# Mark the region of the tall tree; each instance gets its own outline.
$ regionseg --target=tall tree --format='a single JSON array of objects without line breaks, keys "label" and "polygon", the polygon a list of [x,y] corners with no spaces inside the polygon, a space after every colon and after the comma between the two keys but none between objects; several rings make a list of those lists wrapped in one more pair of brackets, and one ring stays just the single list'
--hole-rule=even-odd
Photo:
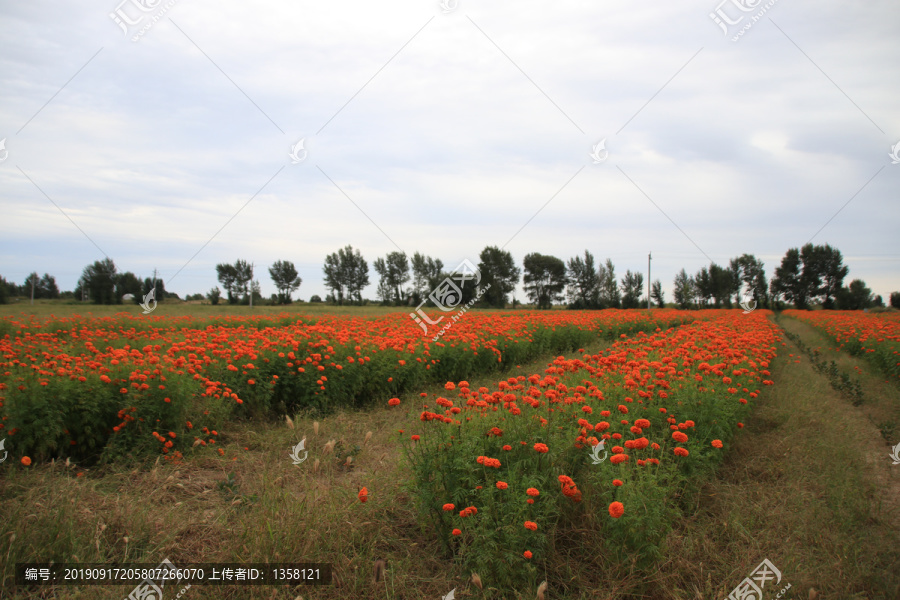
[{"label": "tall tree", "polygon": [[411,294],[414,306],[420,304],[424,298],[428,295],[431,289],[431,282],[439,277],[443,270],[443,261],[415,252],[411,260],[412,280],[412,289]]},{"label": "tall tree", "polygon": [[868,308],[874,304],[873,292],[866,286],[865,282],[859,279],[855,279],[850,282],[848,287],[841,289],[837,296],[837,305],[840,310],[860,310]]},{"label": "tall tree", "polygon": [[566,284],[566,266],[562,260],[553,256],[532,253],[525,256],[523,261],[524,271],[524,287],[527,294],[538,309],[551,309],[553,301],[560,301],[564,298],[562,294]]},{"label": "tall tree", "polygon": [[674,291],[673,289],[674,300],[679,309],[689,309],[695,298],[695,288],[693,278],[687,275],[686,271],[682,268],[680,272],[676,275],[674,282]]},{"label": "tall tree", "polygon": [[124,295],[129,294],[133,296],[132,302],[139,303],[142,299],[142,281],[133,273],[129,271],[117,275],[116,280],[116,299],[117,303],[121,303]]},{"label": "tall tree", "polygon": [[347,246],[330,255],[326,256],[325,264],[323,268],[325,275],[325,284],[332,292],[333,300],[342,305],[345,299],[362,303],[361,290],[369,285],[368,265],[358,249],[354,251],[351,245]]},{"label": "tall tree", "polygon": [[593,255],[586,249],[583,260],[579,255],[568,261],[568,287],[570,307],[577,309],[595,309],[599,307],[600,299],[600,279]]},{"label": "tall tree", "polygon": [[785,254],[779,267],[776,267],[770,287],[773,298],[777,300],[783,297],[786,301],[791,302],[798,308],[805,308],[807,295],[801,277],[801,261],[799,249],[791,248]]},{"label": "tall tree", "polygon": [[268,269],[270,276],[278,291],[278,300],[280,304],[288,304],[292,302],[291,295],[294,292],[300,287],[302,280],[298,274],[293,262],[278,260]]},{"label": "tall tree", "polygon": [[714,284],[708,268],[703,266],[693,278],[695,287],[695,296],[697,300],[698,306],[705,307],[713,296],[714,292]]},{"label": "tall tree", "polygon": [[151,289],[155,289],[154,299],[158,302],[162,302],[168,295],[165,290],[164,281],[160,279],[145,278],[141,290],[141,296],[140,300],[149,293]]},{"label": "tall tree", "polygon": [[514,291],[521,275],[521,270],[516,266],[511,253],[494,246],[486,246],[480,254],[478,268],[481,275],[480,287],[486,290],[480,299],[490,306],[498,308],[505,308],[510,293]]},{"label": "tall tree", "polygon": [[800,276],[800,283],[802,287],[802,304],[796,308],[807,308],[810,301],[815,299],[820,295],[822,286],[822,279],[824,272],[825,255],[823,247],[808,243],[800,249],[800,258],[802,265]]},{"label": "tall tree", "polygon": [[850,269],[843,264],[843,258],[841,252],[827,244],[823,247],[820,246],[822,274],[822,285],[819,290],[824,299],[823,304],[823,308],[830,309],[834,307],[834,299],[840,291],[843,285],[843,281]]},{"label": "tall tree", "polygon": [[227,295],[228,304],[234,304],[237,302],[236,295],[236,290],[237,272],[235,266],[227,263],[216,264],[216,267],[218,280],[222,285]]},{"label": "tall tree", "polygon": [[35,272],[28,275],[22,286],[21,291],[30,298],[33,291],[35,299],[54,299],[59,297],[59,290],[54,277],[46,273],[41,277]]},{"label": "tall tree", "polygon": [[332,291],[331,297],[337,305],[343,305],[344,301],[345,290],[347,286],[347,278],[342,270],[339,251],[326,256],[323,270],[325,277],[324,281],[327,288]]},{"label": "tall tree", "polygon": [[409,270],[409,264],[406,254],[402,252],[392,251],[384,258],[379,258],[374,261],[373,266],[380,277],[379,288],[379,294],[386,303],[399,304],[405,300],[405,293],[401,287],[410,279]]},{"label": "tall tree", "polygon": [[45,273],[40,281],[40,285],[42,292],[44,298],[53,299],[59,298],[60,292],[54,277]]},{"label": "tall tree", "polygon": [[[761,306],[768,307],[767,281],[766,279],[763,261],[750,254],[745,253],[737,259],[738,269],[742,285],[742,294],[752,298],[756,302],[755,306]],[[740,303],[741,298],[737,299]]]},{"label": "tall tree", "polygon": [[658,279],[653,282],[651,289],[651,296],[654,302],[656,302],[658,308],[665,308],[664,292],[663,292],[661,287],[661,283],[659,279]]},{"label": "tall tree", "polygon": [[117,270],[113,260],[108,257],[101,261],[97,261],[92,264],[85,267],[79,282],[82,289],[87,289],[92,302],[96,304],[113,304],[116,302],[115,291],[115,285]]},{"label": "tall tree", "polygon": [[639,308],[643,289],[643,275],[638,272],[633,273],[628,269],[625,275],[621,281],[622,297],[622,308],[626,309]]},{"label": "tall tree", "polygon": [[611,259],[607,258],[605,265],[598,266],[599,294],[599,308],[619,308],[621,305],[621,298],[619,292],[618,284],[615,273],[615,269]]},{"label": "tall tree", "polygon": [[250,284],[254,277],[253,268],[250,263],[242,259],[238,259],[234,264],[235,272],[235,292],[243,296],[245,300],[249,301],[249,295],[251,291]]},{"label": "tall tree", "polygon": [[724,302],[727,308],[731,307],[731,296],[738,291],[735,274],[731,269],[723,267],[713,262],[709,268],[709,279],[715,308],[720,308]]}]

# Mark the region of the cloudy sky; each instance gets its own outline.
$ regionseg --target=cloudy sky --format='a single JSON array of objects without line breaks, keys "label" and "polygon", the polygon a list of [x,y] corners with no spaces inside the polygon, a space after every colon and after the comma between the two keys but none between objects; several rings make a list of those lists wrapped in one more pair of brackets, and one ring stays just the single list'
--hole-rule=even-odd
[{"label": "cloudy sky", "polygon": [[[61,289],[73,290],[84,266],[108,255],[121,270],[147,277],[157,268],[168,289],[183,296],[216,286],[215,264],[243,259],[253,262],[265,297],[275,291],[266,269],[277,259],[293,261],[304,281],[297,296],[325,295],[321,269],[325,256],[350,243],[371,262],[396,249],[439,257],[450,268],[491,244],[509,249],[518,264],[532,251],[567,259],[589,249],[599,260],[612,259],[621,278],[626,269],[645,271],[652,251],[652,279],[660,278],[670,301],[673,275],[749,252],[764,260],[769,277],[787,249],[811,242],[839,247],[853,278],[862,278],[879,295],[900,289],[900,168],[889,155],[900,137],[900,6],[895,0],[854,3],[791,0],[649,0],[641,2],[417,0],[370,1],[86,0],[0,3],[0,173],[0,274],[20,284],[31,271],[54,274]],[[365,296],[375,298],[377,275],[372,268]]]}]

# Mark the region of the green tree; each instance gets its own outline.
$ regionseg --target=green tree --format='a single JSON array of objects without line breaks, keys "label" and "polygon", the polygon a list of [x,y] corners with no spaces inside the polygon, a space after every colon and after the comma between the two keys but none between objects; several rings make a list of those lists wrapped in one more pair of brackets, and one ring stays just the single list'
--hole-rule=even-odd
[{"label": "green tree", "polygon": [[136,303],[140,303],[142,299],[142,281],[133,273],[129,271],[117,275],[116,280],[116,302],[121,303],[124,295],[128,294],[132,294],[133,298],[132,302]]},{"label": "green tree", "polygon": [[586,249],[583,257],[577,256],[568,261],[568,289],[570,308],[579,309],[595,309],[600,307],[600,293],[601,283],[600,278],[593,255]]},{"label": "green tree", "polygon": [[562,260],[553,256],[532,253],[525,256],[523,263],[524,269],[524,288],[531,301],[535,304],[538,309],[551,309],[553,301],[563,301],[562,293],[566,284],[566,266]]},{"label": "green tree", "polygon": [[157,302],[162,302],[168,295],[165,289],[163,280],[157,279],[145,278],[141,290],[142,296],[140,300],[149,293],[151,289],[156,289],[154,296]]},{"label": "green tree", "polygon": [[673,289],[674,300],[679,309],[686,309],[690,308],[695,298],[695,287],[693,278],[687,275],[686,271],[682,268],[680,272],[676,275],[674,282],[674,291]]},{"label": "green tree", "polygon": [[763,261],[750,254],[745,253],[737,259],[737,271],[740,275],[740,280],[743,285],[742,289],[756,302],[755,306],[759,306],[768,307],[768,297],[767,288],[768,288]]},{"label": "green tree", "polygon": [[900,292],[891,292],[889,299],[890,306],[894,308],[900,309]]},{"label": "green tree", "polygon": [[116,303],[115,287],[117,270],[113,260],[108,257],[101,261],[96,261],[92,264],[85,267],[78,284],[82,289],[86,289],[92,302],[96,304],[112,304]]},{"label": "green tree", "polygon": [[801,279],[801,262],[799,249],[791,248],[786,253],[781,262],[780,266],[776,267],[770,288],[773,299],[778,300],[782,298],[800,308],[806,306],[806,296],[803,283]]},{"label": "green tree", "polygon": [[34,299],[54,299],[59,297],[60,293],[54,277],[46,273],[41,277],[35,272],[28,275],[20,289],[23,294],[30,298],[33,290]]},{"label": "green tree", "polygon": [[345,298],[362,303],[361,290],[369,284],[368,265],[362,256],[359,250],[355,250],[349,245],[328,256],[327,255],[323,269],[326,287],[331,290],[334,301],[342,306]]},{"label": "green tree", "polygon": [[837,295],[837,305],[840,310],[860,310],[868,308],[874,304],[874,300],[872,290],[868,288],[863,280],[855,279],[850,282],[848,287],[841,289]]},{"label": "green tree", "polygon": [[404,252],[392,251],[384,258],[377,258],[372,265],[380,277],[378,288],[378,294],[385,303],[392,303],[397,306],[405,301],[406,293],[401,287],[410,280],[409,269],[409,262]]},{"label": "green tree", "polygon": [[715,308],[719,308],[724,304],[727,308],[731,308],[731,299],[734,294],[739,291],[739,280],[736,278],[733,270],[729,268],[725,268],[713,262],[709,268],[709,272],[710,289],[714,302]]},{"label": "green tree", "polygon": [[439,277],[443,270],[443,262],[439,259],[434,259],[416,251],[411,260],[412,280],[413,283],[411,292],[412,304],[417,306],[428,295],[431,289],[429,286],[432,281]]},{"label": "green tree", "polygon": [[299,288],[302,282],[292,261],[284,261],[278,260],[268,269],[270,276],[278,291],[277,299],[280,304],[289,304],[292,300],[290,295]]},{"label": "green tree", "polygon": [[521,275],[521,270],[516,266],[511,253],[494,246],[486,246],[480,254],[478,268],[481,275],[480,287],[486,290],[480,299],[488,305],[497,308],[505,308],[510,293],[514,291]]},{"label": "green tree", "polygon": [[714,287],[714,283],[708,268],[704,266],[697,273],[693,278],[695,290],[695,297],[697,301],[698,307],[705,307],[713,296],[715,291]]},{"label": "green tree", "polygon": [[244,298],[245,302],[249,302],[250,284],[253,279],[253,267],[245,260],[239,259],[234,263],[235,275],[235,281],[234,285],[236,294]]},{"label": "green tree", "polygon": [[843,258],[841,252],[827,244],[823,247],[819,247],[820,258],[818,263],[821,267],[822,280],[822,284],[818,291],[817,295],[823,296],[823,308],[829,309],[834,308],[834,299],[842,288],[844,279],[849,272],[849,268],[843,264]]},{"label": "green tree", "polygon": [[808,308],[810,301],[816,299],[820,294],[822,286],[822,280],[824,273],[824,265],[825,257],[822,248],[809,243],[800,248],[800,258],[802,266],[800,276],[801,293],[802,303],[796,308]]},{"label": "green tree", "polygon": [[615,269],[611,259],[607,258],[605,265],[598,266],[599,294],[599,308],[619,308],[621,305],[621,298],[615,273]]},{"label": "green tree", "polygon": [[235,266],[227,263],[216,264],[217,276],[219,281],[227,294],[228,304],[234,304],[237,302],[236,293],[237,272]]},{"label": "green tree", "polygon": [[625,275],[621,281],[622,299],[622,308],[627,309],[639,308],[643,287],[643,277],[641,273],[637,272],[633,273],[628,269]]},{"label": "green tree", "polygon": [[212,305],[218,305],[221,297],[221,290],[216,286],[209,291],[206,295],[206,297]]},{"label": "green tree", "polygon": [[665,308],[664,292],[662,291],[661,284],[660,280],[656,279],[658,280],[654,281],[651,287],[651,296],[654,302],[656,302],[658,308]]},{"label": "green tree", "polygon": [[40,284],[43,296],[43,298],[54,299],[58,298],[60,296],[60,292],[54,277],[45,273],[41,279]]}]

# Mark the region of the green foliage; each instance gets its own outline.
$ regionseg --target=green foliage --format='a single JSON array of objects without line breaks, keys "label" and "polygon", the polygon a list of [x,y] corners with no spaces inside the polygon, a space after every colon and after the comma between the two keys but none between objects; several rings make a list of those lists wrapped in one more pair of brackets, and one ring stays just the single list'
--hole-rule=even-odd
[{"label": "green foliage", "polygon": [[248,495],[240,493],[240,485],[235,479],[235,473],[232,472],[227,475],[226,480],[218,482],[218,489],[227,501],[235,504],[239,504],[245,507],[253,504],[257,502],[258,498],[257,494]]}]

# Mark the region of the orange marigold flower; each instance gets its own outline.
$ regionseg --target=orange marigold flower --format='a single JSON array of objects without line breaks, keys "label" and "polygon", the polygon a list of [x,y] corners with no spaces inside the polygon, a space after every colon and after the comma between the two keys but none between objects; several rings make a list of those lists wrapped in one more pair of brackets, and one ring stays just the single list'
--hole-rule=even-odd
[{"label": "orange marigold flower", "polygon": [[627,461],[629,457],[625,454],[616,454],[610,457],[610,462],[613,464],[618,464]]},{"label": "orange marigold flower", "polygon": [[532,531],[536,531],[537,529],[537,523],[530,521],[525,521],[524,523],[524,527]]},{"label": "orange marigold flower", "polygon": [[533,555],[531,551],[526,550],[523,554],[523,556],[527,559],[531,559]]},{"label": "orange marigold flower", "polygon": [[416,434],[415,434],[411,436],[411,439],[414,441],[418,441],[420,440],[420,436]]},{"label": "orange marigold flower", "polygon": [[388,404],[391,406],[396,406],[400,404],[400,402],[399,398],[393,398],[389,400]]},{"label": "orange marigold flower", "polygon": [[496,483],[496,487],[501,490],[505,490],[508,488],[508,484],[505,482],[501,481],[497,481]]},{"label": "orange marigold flower", "polygon": [[617,409],[621,412],[621,413],[626,414],[630,411],[629,410],[625,405],[618,405]]},{"label": "orange marigold flower", "polygon": [[21,462],[25,467],[30,466],[32,462],[29,456],[23,456],[21,460]]},{"label": "orange marigold flower", "polygon": [[686,449],[682,447],[676,447],[673,451],[675,455],[685,457],[689,455],[689,451]]},{"label": "orange marigold flower", "polygon": [[672,437],[676,442],[680,442],[683,443],[688,441],[688,436],[682,432],[680,431],[677,431],[673,432]]},{"label": "orange marigold flower", "polygon": [[549,450],[547,445],[543,443],[535,443],[534,448],[537,452],[542,453],[547,453]]},{"label": "orange marigold flower", "polygon": [[651,426],[650,421],[646,419],[641,418],[636,420],[635,419],[634,425],[642,429],[645,429]]},{"label": "orange marigold flower", "polygon": [[368,500],[368,491],[366,487],[363,487],[358,493],[358,497],[360,501],[364,503]]},{"label": "orange marigold flower", "polygon": [[457,536],[461,535],[461,533],[462,533],[460,529],[457,528],[452,530],[452,535]]},{"label": "orange marigold flower", "polygon": [[722,448],[723,444],[721,440],[716,439],[711,442],[711,445],[715,448]]},{"label": "orange marigold flower", "polygon": [[531,487],[526,490],[526,494],[530,496],[537,497],[540,493],[538,489]]},{"label": "orange marigold flower", "polygon": [[616,501],[609,504],[609,514],[614,518],[620,518],[624,513],[624,505],[620,502]]},{"label": "orange marigold flower", "polygon": [[622,481],[618,479],[614,479],[612,483],[613,483],[614,486],[618,487],[623,485],[623,483]]},{"label": "orange marigold flower", "polygon": [[451,503],[448,503],[443,505],[443,510],[449,512],[455,510],[455,505]]},{"label": "orange marigold flower", "polygon": [[512,447],[511,446],[507,444],[502,447],[502,450],[507,451],[511,451]]},{"label": "orange marigold flower", "polygon": [[453,391],[456,387],[455,383],[449,381],[445,384],[444,388],[449,391]]}]

